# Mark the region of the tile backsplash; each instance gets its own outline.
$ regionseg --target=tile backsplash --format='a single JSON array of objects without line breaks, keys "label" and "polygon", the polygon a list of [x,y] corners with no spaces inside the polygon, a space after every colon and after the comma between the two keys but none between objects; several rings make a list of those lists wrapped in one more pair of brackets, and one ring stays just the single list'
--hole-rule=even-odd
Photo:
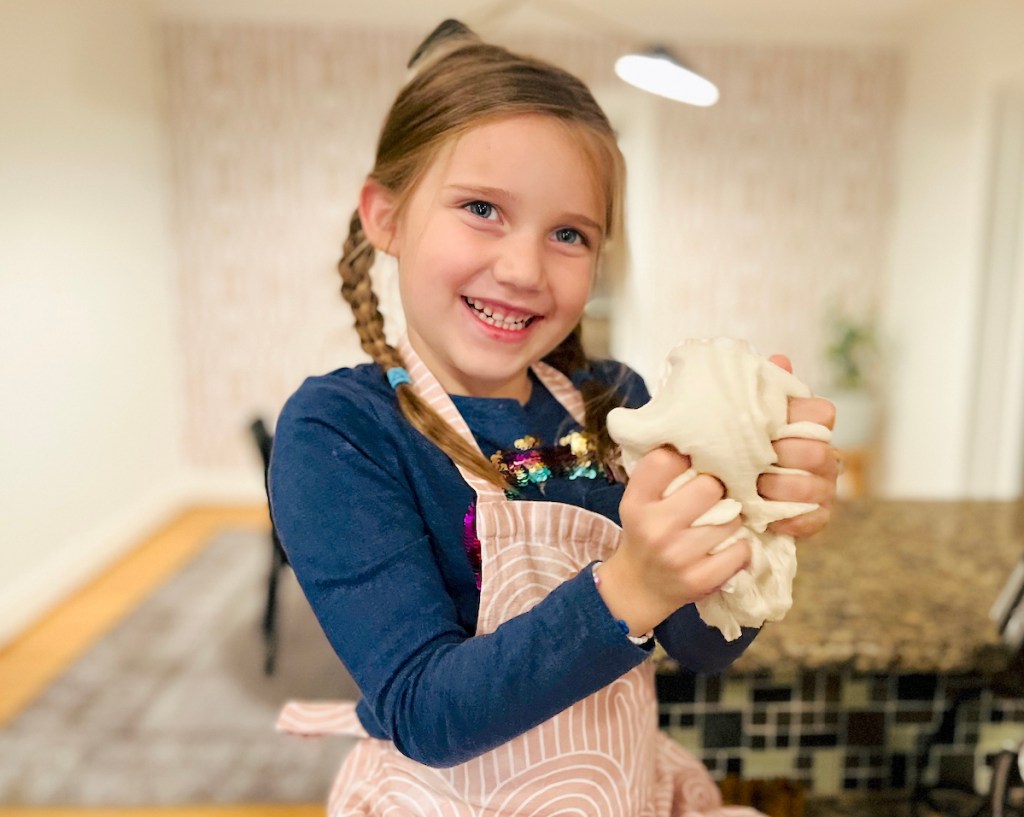
[{"label": "tile backsplash", "polygon": [[744,779],[787,778],[798,781],[819,796],[857,790],[912,790],[920,774],[925,784],[944,783],[987,788],[991,758],[1006,745],[1024,741],[1024,698],[995,693],[976,676],[953,676],[938,674],[860,674],[846,669],[711,676],[694,676],[679,672],[661,673],[657,676],[661,728],[701,759],[717,779],[736,774]]}]

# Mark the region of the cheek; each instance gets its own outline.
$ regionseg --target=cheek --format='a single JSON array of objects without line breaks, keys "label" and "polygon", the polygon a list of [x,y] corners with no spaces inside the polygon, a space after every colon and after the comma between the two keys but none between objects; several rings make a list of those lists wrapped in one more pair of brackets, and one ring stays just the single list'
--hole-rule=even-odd
[{"label": "cheek", "polygon": [[442,289],[462,287],[481,267],[481,254],[473,244],[472,240],[466,240],[464,236],[446,236],[439,234],[432,241],[419,247],[408,269],[418,280],[420,285]]},{"label": "cheek", "polygon": [[429,249],[422,247],[409,248],[399,261],[398,265],[400,286],[403,293],[414,293],[417,300],[429,299],[432,294],[438,294],[439,288],[443,287],[447,268]]},{"label": "cheek", "polygon": [[594,269],[590,265],[578,269],[566,270],[559,283],[559,291],[560,299],[566,308],[574,311],[581,312],[588,301],[591,293],[594,279]]}]

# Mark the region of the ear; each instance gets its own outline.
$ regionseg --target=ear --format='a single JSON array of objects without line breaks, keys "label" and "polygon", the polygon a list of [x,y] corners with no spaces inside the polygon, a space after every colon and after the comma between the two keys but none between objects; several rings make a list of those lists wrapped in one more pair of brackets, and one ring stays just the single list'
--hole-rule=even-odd
[{"label": "ear", "polygon": [[368,178],[361,189],[359,201],[359,215],[366,237],[375,248],[387,254],[398,257],[399,249],[397,239],[396,210],[396,198],[394,193],[372,178]]}]

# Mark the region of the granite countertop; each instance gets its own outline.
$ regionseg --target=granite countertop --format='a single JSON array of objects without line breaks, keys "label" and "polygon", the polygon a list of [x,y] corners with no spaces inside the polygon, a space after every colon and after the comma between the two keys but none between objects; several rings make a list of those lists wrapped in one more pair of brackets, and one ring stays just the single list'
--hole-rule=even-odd
[{"label": "granite countertop", "polygon": [[798,572],[794,586],[794,606],[782,622],[768,624],[748,652],[734,665],[735,672],[848,666],[858,671],[941,672],[1000,671],[1008,658],[988,612],[1015,565],[1024,554],[1024,502],[942,502],[861,500],[843,501],[834,512],[832,523],[821,535],[798,543]]}]

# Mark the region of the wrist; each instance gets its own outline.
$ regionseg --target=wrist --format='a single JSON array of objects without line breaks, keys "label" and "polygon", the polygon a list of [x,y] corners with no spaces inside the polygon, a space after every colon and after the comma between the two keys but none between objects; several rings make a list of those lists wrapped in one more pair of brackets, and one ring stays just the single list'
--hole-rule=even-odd
[{"label": "wrist", "polygon": [[629,591],[627,582],[623,581],[621,570],[616,570],[614,565],[598,561],[592,567],[592,574],[595,586],[607,609],[622,631],[632,642],[640,644],[645,642],[653,636],[653,627],[665,618],[649,609],[650,605],[630,603],[630,599],[639,595]]}]

